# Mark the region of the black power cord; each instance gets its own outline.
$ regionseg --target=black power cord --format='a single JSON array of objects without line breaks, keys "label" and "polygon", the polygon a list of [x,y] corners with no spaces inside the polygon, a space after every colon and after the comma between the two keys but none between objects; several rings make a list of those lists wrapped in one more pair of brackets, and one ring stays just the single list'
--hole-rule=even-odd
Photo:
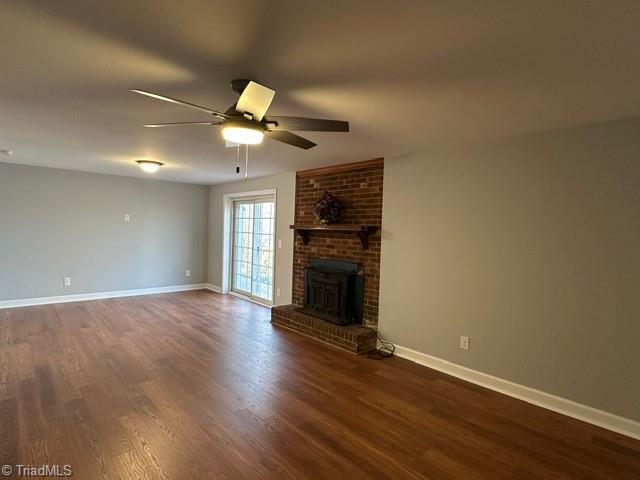
[{"label": "black power cord", "polygon": [[395,349],[395,345],[388,341],[386,341],[381,338],[376,330],[370,327],[363,327],[372,331],[375,335],[381,346],[371,353],[367,354],[367,358],[376,360],[380,360],[394,356]]}]

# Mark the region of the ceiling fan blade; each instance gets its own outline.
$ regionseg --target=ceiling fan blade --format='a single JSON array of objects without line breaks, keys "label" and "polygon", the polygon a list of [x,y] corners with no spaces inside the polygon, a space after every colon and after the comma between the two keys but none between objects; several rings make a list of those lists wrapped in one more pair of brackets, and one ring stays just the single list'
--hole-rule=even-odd
[{"label": "ceiling fan blade", "polygon": [[279,129],[298,131],[339,132],[349,132],[349,123],[346,121],[318,119],[302,117],[280,116],[270,116],[264,120],[267,122],[277,122],[276,130],[281,130]]},{"label": "ceiling fan blade", "polygon": [[175,104],[184,106],[199,110],[222,118],[229,118],[226,114],[213,110],[194,104],[180,100],[146,91],[137,89],[130,89],[130,91],[136,93]]},{"label": "ceiling fan blade", "polygon": [[239,98],[235,108],[240,113],[250,113],[256,121],[261,121],[270,105],[275,95],[275,91],[252,81],[250,81],[245,88]]},{"label": "ceiling fan blade", "polygon": [[145,124],[144,127],[153,128],[163,127],[180,126],[203,125],[208,126],[212,126],[219,125],[221,122],[175,122],[163,123],[149,124]]},{"label": "ceiling fan blade", "polygon": [[307,150],[317,145],[314,142],[285,130],[276,130],[274,131],[265,131],[265,135],[269,138],[278,141]]}]

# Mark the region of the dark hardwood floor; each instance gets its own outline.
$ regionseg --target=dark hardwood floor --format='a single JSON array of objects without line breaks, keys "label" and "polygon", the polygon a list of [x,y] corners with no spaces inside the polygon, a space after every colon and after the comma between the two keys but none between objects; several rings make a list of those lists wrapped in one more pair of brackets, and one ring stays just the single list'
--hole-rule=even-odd
[{"label": "dark hardwood floor", "polygon": [[397,358],[378,361],[358,357],[324,346],[297,334],[270,326],[269,310],[233,297],[203,291],[0,310],[0,464],[49,465],[70,464],[77,479],[423,479],[640,479],[640,442],[527,404]]}]

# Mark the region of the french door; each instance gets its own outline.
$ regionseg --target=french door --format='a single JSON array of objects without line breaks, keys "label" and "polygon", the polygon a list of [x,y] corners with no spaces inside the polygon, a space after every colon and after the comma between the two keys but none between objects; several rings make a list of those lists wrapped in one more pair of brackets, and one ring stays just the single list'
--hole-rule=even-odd
[{"label": "french door", "polygon": [[275,227],[275,203],[273,197],[261,197],[257,198],[238,200],[234,201],[233,216],[233,251],[232,290],[236,292],[250,297],[261,302],[270,304],[273,300],[274,233]]}]

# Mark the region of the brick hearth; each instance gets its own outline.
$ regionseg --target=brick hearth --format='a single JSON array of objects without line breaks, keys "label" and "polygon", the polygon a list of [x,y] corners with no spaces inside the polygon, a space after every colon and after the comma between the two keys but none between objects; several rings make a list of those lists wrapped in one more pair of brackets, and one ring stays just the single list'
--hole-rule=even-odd
[{"label": "brick hearth", "polygon": [[361,354],[374,350],[376,346],[376,335],[372,330],[356,325],[340,326],[295,310],[297,306],[292,305],[273,307],[271,322],[275,324],[298,332],[328,344],[354,353]]}]

